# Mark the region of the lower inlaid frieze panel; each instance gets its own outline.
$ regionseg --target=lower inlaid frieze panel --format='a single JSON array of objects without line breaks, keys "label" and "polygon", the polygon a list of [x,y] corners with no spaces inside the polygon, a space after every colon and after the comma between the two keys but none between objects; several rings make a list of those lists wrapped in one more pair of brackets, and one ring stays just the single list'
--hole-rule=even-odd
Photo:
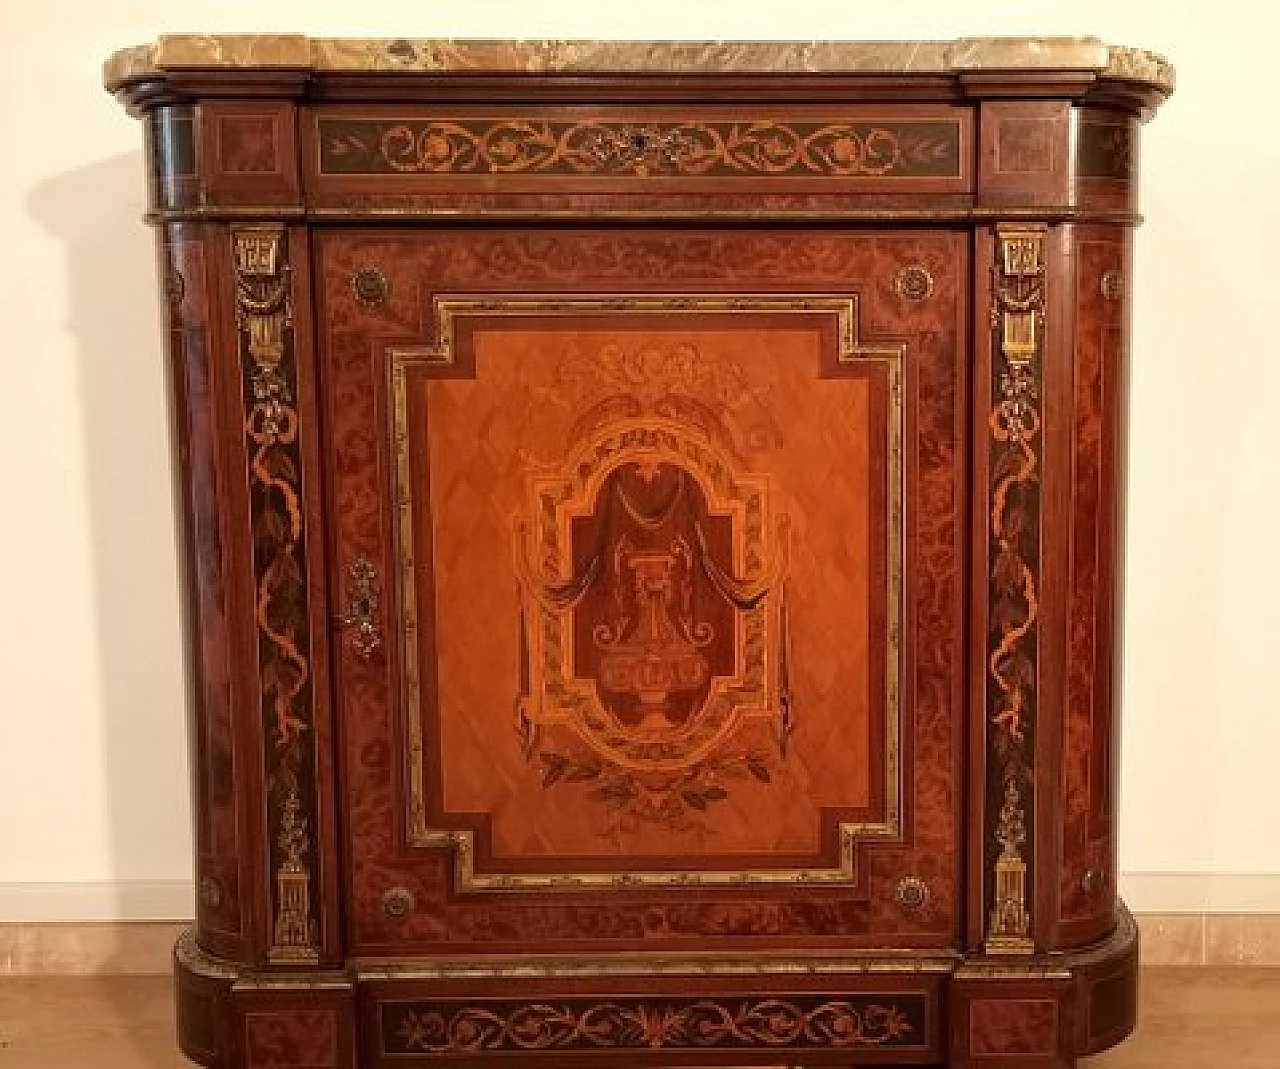
[{"label": "lower inlaid frieze panel", "polygon": [[383,1003],[378,1010],[383,1055],[459,1055],[505,1051],[705,1050],[762,1048],[771,1050],[920,1048],[927,1045],[929,1020],[927,996],[922,993],[879,993],[870,995],[841,997],[828,994],[793,996],[624,997],[555,999],[425,1000]]}]

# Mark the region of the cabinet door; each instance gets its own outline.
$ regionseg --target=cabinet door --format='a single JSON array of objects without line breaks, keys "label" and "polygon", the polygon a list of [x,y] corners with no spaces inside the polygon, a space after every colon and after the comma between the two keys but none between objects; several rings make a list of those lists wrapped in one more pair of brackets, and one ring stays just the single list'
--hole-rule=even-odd
[{"label": "cabinet door", "polygon": [[533,229],[326,230],[315,239],[334,599],[345,608],[334,658],[349,949],[367,954],[809,949],[955,946],[959,935],[966,424],[964,386],[969,238],[953,231]]}]

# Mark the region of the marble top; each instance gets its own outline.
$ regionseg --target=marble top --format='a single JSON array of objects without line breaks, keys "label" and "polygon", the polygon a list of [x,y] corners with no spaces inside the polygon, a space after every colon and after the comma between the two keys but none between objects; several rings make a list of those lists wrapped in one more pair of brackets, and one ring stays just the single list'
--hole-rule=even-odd
[{"label": "marble top", "polygon": [[154,43],[116,51],[104,64],[104,83],[112,91],[132,80],[170,71],[247,69],[334,72],[436,72],[654,74],[709,73],[888,73],[949,74],[1008,71],[1080,72],[1149,85],[1168,93],[1174,86],[1174,68],[1165,58],[1146,50],[1109,45],[1093,37],[964,38],[951,41],[877,42],[749,42],[393,39],[310,38],[302,35],[182,35],[162,35]]}]

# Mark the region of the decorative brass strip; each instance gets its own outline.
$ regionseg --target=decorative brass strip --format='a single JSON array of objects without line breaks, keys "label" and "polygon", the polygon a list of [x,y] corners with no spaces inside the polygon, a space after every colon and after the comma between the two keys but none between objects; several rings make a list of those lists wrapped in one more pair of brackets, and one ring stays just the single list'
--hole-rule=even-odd
[{"label": "decorative brass strip", "polygon": [[187,221],[249,220],[286,218],[322,222],[376,220],[526,221],[533,222],[601,219],[615,221],[705,220],[835,222],[895,222],[979,223],[1022,218],[1060,222],[1096,223],[1123,226],[1140,226],[1145,219],[1140,213],[1091,209],[1026,207],[975,208],[864,208],[860,207],[796,208],[725,208],[709,204],[703,209],[642,209],[626,207],[598,207],[556,208],[535,206],[520,208],[448,206],[416,207],[313,207],[305,208],[209,206],[169,210],[155,210],[144,213],[143,220],[152,226]]},{"label": "decorative brass strip", "polygon": [[217,958],[200,949],[194,930],[188,929],[181,934],[174,947],[174,958],[178,966],[187,972],[208,979],[228,982],[232,992],[261,990],[296,991],[327,990],[348,991],[355,989],[356,978],[348,972],[326,971],[312,971],[292,973],[265,972]]},{"label": "decorative brass strip", "polygon": [[1041,963],[1014,964],[966,963],[955,969],[952,974],[955,980],[1033,980],[1048,979],[1069,980],[1073,978],[1073,973],[1067,966],[1050,961]]},{"label": "decorative brass strip", "polygon": [[[415,847],[453,849],[455,884],[460,891],[568,892],[625,887],[745,887],[767,885],[855,885],[856,844],[861,839],[893,837],[899,835],[901,786],[899,688],[902,599],[903,493],[902,430],[903,418],[902,365],[906,344],[870,345],[859,340],[858,295],[696,294],[522,295],[456,294],[434,298],[435,342],[425,345],[387,349],[394,486],[401,586],[403,662],[402,698],[406,724],[409,776],[407,841]],[[833,868],[739,870],[735,871],[631,871],[623,873],[539,874],[476,873],[474,834],[469,830],[432,829],[426,819],[424,756],[417,643],[418,628],[414,553],[413,504],[408,431],[407,372],[413,366],[446,367],[454,363],[456,322],[463,317],[545,317],[632,314],[678,315],[735,312],[836,316],[839,362],[875,361],[884,363],[889,379],[890,417],[887,422],[888,480],[886,714],[885,741],[886,812],[882,821],[840,824],[840,862]]]},{"label": "decorative brass strip", "polygon": [[241,967],[214,957],[204,952],[198,944],[194,930],[186,929],[179,937],[174,947],[174,957],[177,964],[191,973],[211,979],[234,981],[240,978],[243,971]]},{"label": "decorative brass strip", "polygon": [[871,954],[770,956],[732,957],[693,956],[680,958],[587,955],[569,959],[542,958],[445,960],[433,959],[410,963],[360,958],[350,963],[359,982],[409,980],[515,979],[693,976],[789,976],[903,974],[945,975],[954,972],[961,959],[954,955],[913,956],[910,951],[897,955],[876,952]]},{"label": "decorative brass strip", "polygon": [[313,917],[311,880],[315,870],[314,755],[307,737],[313,733],[311,659],[307,606],[305,531],[303,521],[297,375],[293,338],[287,240],[282,223],[241,226],[231,231],[236,297],[236,323],[241,366],[252,531],[259,669],[265,755],[269,865],[273,874],[274,924],[268,962],[280,965],[310,965],[318,963],[317,926]]},{"label": "decorative brass strip", "polygon": [[988,419],[990,488],[986,715],[987,763],[984,851],[989,868],[987,890],[990,907],[985,944],[988,954],[1033,954],[1028,889],[1033,886],[1034,843],[1028,832],[1029,816],[1034,814],[1034,733],[1037,710],[1038,634],[1040,587],[1040,518],[1042,361],[1046,271],[1044,246],[1048,227],[1042,224],[1002,224],[996,227],[992,311],[992,402]]}]

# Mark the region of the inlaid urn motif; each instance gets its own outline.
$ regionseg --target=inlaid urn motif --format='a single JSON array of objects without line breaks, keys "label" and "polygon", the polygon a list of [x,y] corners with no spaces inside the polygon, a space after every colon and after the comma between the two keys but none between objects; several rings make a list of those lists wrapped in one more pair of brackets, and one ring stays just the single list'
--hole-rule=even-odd
[{"label": "inlaid urn motif", "polygon": [[[548,780],[588,781],[622,770],[638,796],[664,793],[663,782],[696,783],[700,763],[726,759],[733,735],[747,718],[771,718],[779,755],[793,727],[786,659],[785,580],[789,527],[785,517],[771,516],[767,481],[743,471],[723,446],[691,421],[661,415],[609,422],[581,440],[556,469],[531,478],[529,512],[516,522],[516,563],[522,594],[520,694],[516,703],[519,730],[529,758],[548,765]],[[768,781],[767,754],[743,754],[759,779]],[[561,752],[565,738],[584,744],[573,757]],[[703,799],[694,786],[692,797],[704,803],[720,800],[722,791]]]}]

